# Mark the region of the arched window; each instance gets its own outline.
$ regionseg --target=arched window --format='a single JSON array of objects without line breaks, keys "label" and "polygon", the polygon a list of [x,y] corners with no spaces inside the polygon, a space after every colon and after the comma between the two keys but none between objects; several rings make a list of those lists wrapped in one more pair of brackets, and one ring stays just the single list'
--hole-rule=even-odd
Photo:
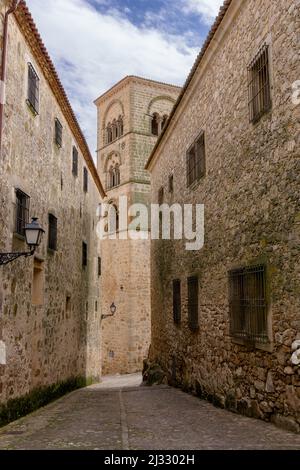
[{"label": "arched window", "polygon": [[161,130],[163,130],[166,124],[168,119],[168,115],[164,115],[162,121],[161,126]]},{"label": "arched window", "polygon": [[151,131],[153,135],[158,136],[159,134],[159,117],[158,113],[154,113],[152,119],[151,127]]},{"label": "arched window", "polygon": [[109,123],[106,130],[106,137],[107,143],[111,143],[112,141],[112,130],[111,123]]},{"label": "arched window", "polygon": [[108,225],[109,227],[108,228],[110,233],[114,233],[119,230],[119,212],[117,207],[115,204],[111,204],[110,207],[108,217],[109,215]]},{"label": "arched window", "polygon": [[115,171],[115,186],[119,186],[120,184],[120,169],[118,164],[116,164]]},{"label": "arched window", "polygon": [[119,116],[118,121],[118,137],[121,137],[123,135],[124,131],[123,119],[122,116]]},{"label": "arched window", "polygon": [[117,139],[118,135],[118,129],[117,122],[114,118],[112,125],[112,138],[113,140]]},{"label": "arched window", "polygon": [[111,166],[108,173],[107,186],[108,189],[111,189],[119,185],[120,185],[120,171],[119,164],[114,165],[116,166]]}]

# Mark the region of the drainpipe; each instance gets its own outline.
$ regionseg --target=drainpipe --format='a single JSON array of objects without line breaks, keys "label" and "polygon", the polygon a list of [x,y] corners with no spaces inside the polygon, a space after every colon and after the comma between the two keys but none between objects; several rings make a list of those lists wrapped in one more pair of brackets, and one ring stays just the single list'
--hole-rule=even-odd
[{"label": "drainpipe", "polygon": [[2,57],[1,67],[0,88],[0,154],[1,156],[2,143],[3,121],[4,110],[5,98],[5,87],[6,69],[7,47],[8,31],[8,27],[9,15],[15,11],[19,4],[21,0],[13,0],[11,7],[7,11],[5,15],[4,22],[3,38]]}]

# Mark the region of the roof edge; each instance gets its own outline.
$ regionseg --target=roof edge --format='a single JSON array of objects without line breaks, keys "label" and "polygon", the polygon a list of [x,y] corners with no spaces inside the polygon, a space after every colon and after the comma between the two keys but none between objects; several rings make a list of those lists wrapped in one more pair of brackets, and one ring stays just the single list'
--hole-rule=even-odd
[{"label": "roof edge", "polygon": [[64,88],[59,77],[54,65],[44,44],[25,0],[21,0],[14,14],[15,19],[30,47],[43,72],[44,76],[57,100],[63,114],[75,138],[88,167],[92,175],[97,188],[103,199],[106,195],[87,143],[87,142],[76,117]]},{"label": "roof edge", "polygon": [[170,115],[167,123],[159,137],[145,166],[145,169],[148,170],[150,166],[158,148],[162,141],[179,106],[188,89],[191,82],[203,58],[222,22],[233,0],[225,0],[223,4],[220,9],[219,13],[214,22],[202,47],[187,78],[185,83],[179,96],[174,106]]}]

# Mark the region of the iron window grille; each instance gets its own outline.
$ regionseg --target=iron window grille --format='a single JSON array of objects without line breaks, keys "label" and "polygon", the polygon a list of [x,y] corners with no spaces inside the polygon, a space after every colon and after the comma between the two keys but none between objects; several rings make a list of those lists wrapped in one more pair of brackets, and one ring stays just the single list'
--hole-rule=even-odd
[{"label": "iron window grille", "polygon": [[62,125],[58,119],[55,119],[55,141],[56,145],[60,148],[62,147]]},{"label": "iron window grille", "polygon": [[25,226],[29,221],[29,215],[30,197],[23,192],[19,189],[16,189],[16,208],[15,227],[15,231],[18,235],[25,236]]},{"label": "iron window grille", "polygon": [[49,225],[48,240],[48,248],[51,250],[56,251],[57,249],[57,219],[54,215],[50,214],[49,213],[48,220]]},{"label": "iron window grille", "polygon": [[87,266],[87,261],[88,263],[87,259],[88,253],[87,244],[84,242],[82,242],[82,266],[85,267]]},{"label": "iron window grille", "polygon": [[198,277],[193,276],[188,278],[188,320],[189,328],[193,331],[194,331],[198,330],[199,326],[198,319],[198,294],[199,290],[198,285]]},{"label": "iron window grille", "polygon": [[269,63],[269,45],[264,44],[248,67],[248,84],[249,104],[250,122],[255,123],[267,112],[271,109],[272,105],[271,98],[270,82]]},{"label": "iron window grille", "polygon": [[27,102],[30,107],[35,115],[37,115],[39,110],[39,78],[37,74],[32,65],[29,62],[28,67],[28,91]]},{"label": "iron window grille", "polygon": [[173,280],[173,319],[175,324],[179,324],[181,321],[181,281],[179,280]]},{"label": "iron window grille", "polygon": [[88,191],[88,172],[86,167],[84,167],[83,172],[83,189],[86,194]]},{"label": "iron window grille", "polygon": [[187,153],[187,164],[186,162],[187,170],[187,187],[190,187],[194,182],[198,181],[205,176],[206,169],[206,165],[205,158],[206,160],[205,151],[205,138],[203,131],[190,148]]},{"label": "iron window grille", "polygon": [[263,265],[254,266],[233,270],[229,272],[229,297],[230,319],[230,333],[233,338],[244,339],[253,342],[265,344],[269,342],[268,331],[268,305],[266,291],[266,267]]},{"label": "iron window grille", "polygon": [[74,145],[73,149],[72,162],[72,171],[73,175],[77,177],[78,175],[78,151],[76,147]]}]

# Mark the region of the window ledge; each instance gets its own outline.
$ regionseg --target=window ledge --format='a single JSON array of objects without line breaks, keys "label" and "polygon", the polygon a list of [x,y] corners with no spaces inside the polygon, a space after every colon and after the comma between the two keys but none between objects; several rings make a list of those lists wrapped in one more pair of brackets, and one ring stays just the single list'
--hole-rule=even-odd
[{"label": "window ledge", "polygon": [[274,345],[272,341],[270,341],[267,343],[263,343],[255,342],[251,343],[247,340],[233,337],[231,337],[231,342],[235,344],[245,346],[252,350],[256,349],[261,350],[272,353],[274,349]]},{"label": "window ledge", "polygon": [[26,239],[25,236],[20,234],[16,232],[14,232],[13,235],[14,238],[20,240],[20,241],[24,241],[25,243]]},{"label": "window ledge", "polygon": [[52,255],[53,256],[57,251],[57,249],[53,249],[48,247],[47,249],[48,253]]}]

